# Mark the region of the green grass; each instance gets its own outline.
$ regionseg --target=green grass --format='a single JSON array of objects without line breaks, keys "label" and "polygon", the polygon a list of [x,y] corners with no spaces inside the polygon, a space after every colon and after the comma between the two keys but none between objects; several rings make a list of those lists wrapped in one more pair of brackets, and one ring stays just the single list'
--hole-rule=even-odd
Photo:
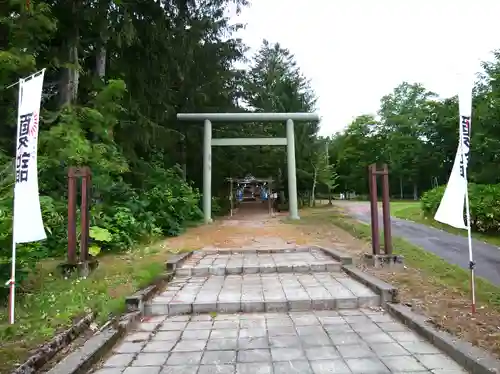
[{"label": "green grass", "polygon": [[56,273],[57,261],[46,262],[37,269],[36,273],[32,275],[29,284],[25,284],[25,293],[16,299],[15,324],[11,326],[8,322],[8,312],[5,307],[0,309],[0,373],[10,372],[16,363],[23,363],[29,356],[30,350],[49,340],[57,333],[71,326],[74,319],[94,309],[97,313],[97,323],[102,323],[112,316],[117,315],[125,310],[125,298],[140,288],[148,284],[164,270],[165,252],[161,253],[158,246],[144,247],[132,252],[104,256],[99,258],[99,267],[86,279],[71,278],[66,280]]},{"label": "green grass", "polygon": [[[439,229],[454,234],[462,236],[467,236],[467,231],[449,226],[436,221],[432,218],[424,217],[423,213],[420,206],[420,202],[416,201],[396,201],[391,202],[391,215],[398,218],[410,220],[419,223]],[[490,235],[474,232],[471,235],[476,239],[496,246],[500,246],[500,235]]]},{"label": "green grass", "polygon": [[[394,253],[403,256],[406,264],[410,266],[421,270],[427,277],[432,284],[442,287],[447,287],[458,290],[465,295],[470,292],[470,272],[455,265],[451,265],[441,258],[419,247],[412,244],[401,238],[393,236],[393,243]],[[355,237],[367,241],[371,241],[371,229],[369,225],[360,222],[353,219],[338,209],[314,209],[310,214],[303,216],[299,224],[315,225],[330,223],[345,230]],[[476,295],[478,301],[500,310],[500,287],[494,285],[482,278],[478,277],[476,281]],[[383,243],[383,232],[381,232],[381,243]]]}]

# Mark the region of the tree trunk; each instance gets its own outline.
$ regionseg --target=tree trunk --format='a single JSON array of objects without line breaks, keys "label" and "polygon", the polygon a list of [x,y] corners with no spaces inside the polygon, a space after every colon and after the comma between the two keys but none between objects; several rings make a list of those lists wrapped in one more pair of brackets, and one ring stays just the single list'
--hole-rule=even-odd
[{"label": "tree trunk", "polygon": [[103,81],[104,81],[106,73],[106,62],[107,54],[106,43],[102,38],[101,40],[101,44],[98,49],[96,57],[96,75]]},{"label": "tree trunk", "polygon": [[416,202],[418,199],[418,188],[417,183],[414,183],[413,186],[414,187],[413,190],[413,197]]},{"label": "tree trunk", "polygon": [[70,105],[77,102],[79,81],[79,57],[78,53],[79,37],[79,29],[77,17],[78,4],[78,0],[74,0],[72,4],[72,13],[75,18],[75,20],[72,32],[68,37],[67,41],[68,61],[72,66],[65,68],[64,74],[60,84],[60,105]]},{"label": "tree trunk", "polygon": [[400,182],[400,199],[402,200],[404,199],[403,186],[403,181],[402,177],[399,178]]},{"label": "tree trunk", "polygon": [[311,191],[310,202],[310,206],[314,207],[315,205],[315,190],[317,182],[317,170],[315,167],[313,177],[313,182]]}]

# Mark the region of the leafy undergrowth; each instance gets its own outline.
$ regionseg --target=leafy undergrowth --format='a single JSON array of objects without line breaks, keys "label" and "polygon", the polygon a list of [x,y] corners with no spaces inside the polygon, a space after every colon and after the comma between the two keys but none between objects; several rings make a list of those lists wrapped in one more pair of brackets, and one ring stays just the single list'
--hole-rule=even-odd
[{"label": "leafy undergrowth", "polygon": [[[462,236],[467,236],[467,231],[465,230],[457,229],[436,221],[430,217],[425,216],[422,211],[420,202],[391,202],[391,215],[398,218],[405,219],[432,227],[454,234]],[[487,234],[474,232],[471,235],[476,239],[496,246],[500,246],[500,235]]]},{"label": "leafy undergrowth", "polygon": [[[398,287],[400,292],[402,302],[414,305],[431,319],[436,326],[487,350],[500,358],[500,329],[497,324],[500,319],[500,288],[481,278],[476,278],[476,291],[478,310],[473,316],[470,312],[470,289],[469,272],[457,266],[449,264],[441,258],[399,238],[393,237],[394,252],[404,256],[405,268],[377,269],[365,268],[366,271]],[[358,259],[365,253],[370,253],[371,227],[353,219],[338,208],[329,209],[312,209],[306,214],[302,213],[302,219],[297,227],[306,232],[313,232],[312,236],[318,238],[325,235],[334,246],[341,246],[343,251],[351,252]]]},{"label": "leafy undergrowth", "polygon": [[99,258],[99,267],[86,279],[70,278],[65,280],[56,271],[57,261],[45,262],[37,268],[36,273],[32,274],[25,288],[25,293],[17,298],[14,325],[8,324],[8,311],[5,307],[0,310],[0,373],[10,372],[14,366],[23,362],[29,357],[32,350],[51,339],[55,334],[71,326],[75,319],[92,310],[98,311],[97,323],[101,324],[112,316],[119,314],[125,310],[125,297],[149,283],[164,270],[164,264],[167,256],[158,245],[145,247],[119,255],[109,255]]}]

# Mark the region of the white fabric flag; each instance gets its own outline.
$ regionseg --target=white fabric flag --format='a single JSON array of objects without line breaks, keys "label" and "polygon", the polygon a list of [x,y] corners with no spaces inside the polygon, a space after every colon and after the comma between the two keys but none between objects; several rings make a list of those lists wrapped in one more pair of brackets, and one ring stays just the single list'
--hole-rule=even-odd
[{"label": "white fabric flag", "polygon": [[14,243],[26,243],[45,239],[46,235],[43,223],[40,205],[38,186],[37,163],[37,145],[40,115],[39,115],[44,76],[44,69],[41,73],[37,74],[26,80],[20,79],[17,136],[16,168],[14,195],[13,238]]},{"label": "white fabric flag", "polygon": [[465,198],[467,191],[467,171],[470,148],[470,141],[472,98],[472,85],[466,85],[459,93],[459,144],[452,169],[447,186],[439,207],[435,215],[434,219],[438,221],[460,229],[468,229],[464,221],[464,208]]}]

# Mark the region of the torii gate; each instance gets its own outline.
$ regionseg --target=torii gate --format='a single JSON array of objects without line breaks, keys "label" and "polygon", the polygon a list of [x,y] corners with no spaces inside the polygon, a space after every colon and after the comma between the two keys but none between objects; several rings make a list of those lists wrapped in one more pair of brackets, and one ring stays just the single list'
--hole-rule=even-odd
[{"label": "torii gate", "polygon": [[[306,121],[308,122],[319,121],[319,115],[315,113],[177,113],[177,119],[181,121],[204,121],[203,170],[203,204],[204,220],[206,225],[212,221],[211,214],[211,182],[212,178],[211,161],[212,146],[250,146],[254,145],[287,146],[287,155],[289,218],[293,220],[300,219],[298,212],[296,177],[295,144],[294,131],[294,121]],[[286,122],[286,138],[218,138],[212,139],[212,122]]]}]

